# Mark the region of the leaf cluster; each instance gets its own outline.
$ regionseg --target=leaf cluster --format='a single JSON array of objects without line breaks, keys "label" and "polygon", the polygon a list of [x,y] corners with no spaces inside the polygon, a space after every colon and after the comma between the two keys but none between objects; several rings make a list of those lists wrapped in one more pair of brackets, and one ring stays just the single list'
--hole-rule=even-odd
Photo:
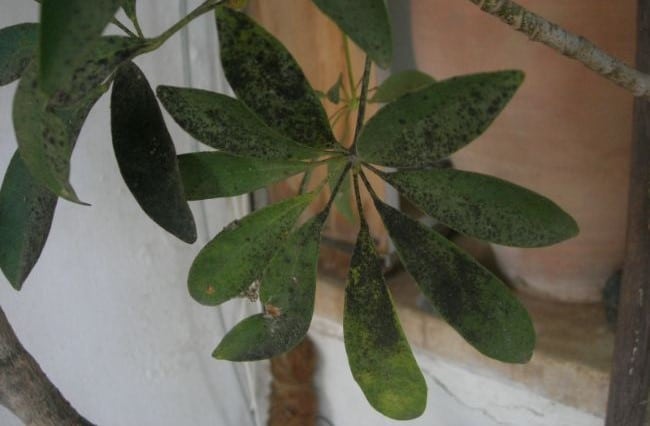
[{"label": "leaf cluster", "polygon": [[[259,298],[263,311],[240,322],[223,339],[212,355],[222,360],[249,361],[276,356],[296,346],[305,335],[312,319],[321,231],[334,203],[352,220],[355,216],[354,207],[341,201],[356,198],[360,227],[346,289],[344,322],[345,344],[352,373],[372,406],[391,418],[408,419],[420,416],[426,405],[426,385],[401,328],[360,203],[359,184],[365,184],[404,264],[425,295],[453,328],[481,353],[503,362],[522,363],[531,357],[536,336],[526,311],[500,280],[439,234],[383,202],[374,192],[365,175],[375,173],[430,216],[459,232],[498,244],[537,248],[570,238],[578,232],[575,221],[550,200],[521,187],[490,176],[439,167],[442,161],[484,133],[511,99],[524,79],[520,71],[502,71],[461,76],[439,82],[419,71],[408,71],[389,78],[369,96],[370,64],[388,68],[392,54],[391,30],[384,0],[312,0],[328,16],[368,55],[364,76],[358,84],[351,75],[347,84],[342,76],[325,94],[315,91],[288,50],[268,32],[237,9],[243,3],[209,0],[158,38],[144,37],[137,21],[136,0],[42,0],[40,24],[21,24],[0,30],[0,85],[21,78],[14,100],[13,116],[18,146],[0,190],[0,267],[15,288],[20,289],[45,245],[58,197],[81,203],[69,180],[71,156],[84,121],[96,101],[111,88],[111,123],[114,152],[124,180],[144,212],[169,233],[190,244],[196,240],[196,227],[187,201],[241,195],[296,175],[327,166],[327,178],[314,190],[268,206],[226,227],[199,252],[188,274],[189,294],[199,303],[214,306],[240,296]],[[133,59],[156,48],[194,17],[214,9],[222,64],[236,98],[203,90],[165,86],[153,90]],[[335,137],[321,101],[321,97],[359,113],[353,146],[345,149]],[[188,133],[214,150],[177,156],[159,105]],[[101,36],[121,6],[136,29],[125,36]],[[325,208],[309,219],[303,213],[326,185],[332,194]],[[363,123],[366,102],[385,103],[375,116]]]}]

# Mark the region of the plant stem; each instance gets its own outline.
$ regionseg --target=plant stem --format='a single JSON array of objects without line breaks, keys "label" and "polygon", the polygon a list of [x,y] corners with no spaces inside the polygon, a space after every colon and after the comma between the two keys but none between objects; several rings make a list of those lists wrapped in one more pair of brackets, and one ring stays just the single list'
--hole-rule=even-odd
[{"label": "plant stem", "polygon": [[137,33],[140,38],[145,38],[138,19],[136,14],[136,16],[131,17],[131,20],[135,28]]},{"label": "plant stem", "polygon": [[127,27],[116,18],[113,18],[111,22],[119,28],[124,32],[130,37],[135,38],[141,38],[141,36],[139,36],[134,33]]},{"label": "plant stem", "polygon": [[637,70],[627,64],[604,51],[589,40],[568,31],[556,24],[526,9],[512,0],[468,0],[483,11],[497,18],[514,29],[527,35],[531,40],[540,42],[568,57],[573,58],[600,75],[631,92],[636,96],[650,96],[650,75]]},{"label": "plant stem", "polygon": [[336,196],[337,195],[344,180],[345,176],[349,171],[352,166],[352,163],[347,163],[346,167],[343,170],[334,188],[332,189],[331,194],[325,209],[324,211],[329,211],[331,208]]},{"label": "plant stem", "polygon": [[374,199],[379,199],[379,198],[374,190],[371,185],[364,172],[362,171],[361,170],[359,174],[364,182],[364,184]]},{"label": "plant stem", "polygon": [[150,50],[154,50],[159,47],[175,34],[192,21],[202,15],[213,10],[217,6],[223,2],[223,0],[207,0],[167,30],[162,34],[154,39],[153,48]]},{"label": "plant stem", "polygon": [[359,103],[359,107],[356,126],[352,144],[350,152],[356,155],[356,147],[358,138],[364,123],[366,107],[371,68],[371,62],[370,57],[366,56],[364,68],[364,74],[363,74],[361,91]]},{"label": "plant stem", "polygon": [[355,99],[357,97],[356,93],[356,89],[354,81],[354,77],[353,73],[351,57],[348,39],[346,35],[343,36],[344,43],[344,47],[346,63],[348,82],[350,89],[351,95],[351,99]]}]

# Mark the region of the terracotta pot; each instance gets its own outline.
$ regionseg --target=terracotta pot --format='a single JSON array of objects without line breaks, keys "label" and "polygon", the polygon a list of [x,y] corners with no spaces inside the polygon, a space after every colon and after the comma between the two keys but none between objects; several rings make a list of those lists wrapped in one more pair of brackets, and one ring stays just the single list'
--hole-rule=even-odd
[{"label": "terracotta pot", "polygon": [[[515,285],[529,292],[564,301],[595,301],[601,299],[601,289],[607,279],[623,263],[633,98],[627,93],[578,64],[512,30],[468,1],[412,0],[411,16],[414,47],[419,68],[441,79],[460,74],[511,68],[522,69],[527,73],[526,81],[510,105],[484,135],[454,156],[456,167],[498,176],[534,190],[551,198],[575,217],[581,228],[580,237],[543,249],[523,249],[494,246],[497,260],[504,273]],[[569,29],[590,39],[608,51],[630,63],[634,58],[636,2],[631,0],[613,2],[605,0],[541,1],[521,0],[521,4]]]}]

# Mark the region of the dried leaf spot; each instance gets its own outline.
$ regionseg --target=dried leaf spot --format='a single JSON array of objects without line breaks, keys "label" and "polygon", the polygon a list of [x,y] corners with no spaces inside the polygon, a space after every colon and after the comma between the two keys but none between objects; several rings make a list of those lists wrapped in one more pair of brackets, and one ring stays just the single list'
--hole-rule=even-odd
[{"label": "dried leaf spot", "polygon": [[270,303],[268,303],[264,305],[264,312],[265,310],[264,316],[265,318],[272,319],[277,318],[282,315],[282,309]]}]

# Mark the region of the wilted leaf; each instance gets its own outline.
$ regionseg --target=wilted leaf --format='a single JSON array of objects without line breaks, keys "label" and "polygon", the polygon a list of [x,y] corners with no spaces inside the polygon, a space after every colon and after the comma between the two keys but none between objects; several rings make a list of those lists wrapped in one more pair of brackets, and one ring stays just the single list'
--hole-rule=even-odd
[{"label": "wilted leaf", "polygon": [[345,346],[352,373],[371,405],[382,414],[395,419],[404,420],[418,417],[425,410],[427,395],[426,384],[405,337],[398,319],[381,271],[377,254],[366,221],[362,217],[360,231],[357,243],[352,259],[346,291],[343,325]]},{"label": "wilted leaf", "polygon": [[61,82],[61,86],[57,87],[50,101],[51,104],[65,105],[75,103],[92,91],[114,72],[119,65],[133,58],[148,46],[149,41],[118,36],[107,36],[101,38],[94,43],[94,48],[81,60],[78,65],[69,75],[67,80]]},{"label": "wilted leaf", "polygon": [[315,193],[309,193],[271,205],[229,225],[201,250],[191,267],[188,280],[189,290],[193,298],[203,305],[218,305],[244,292],[252,283],[260,278],[265,268],[273,256],[282,246],[301,213],[313,199]]},{"label": "wilted leaf", "polygon": [[531,320],[526,310],[504,285],[491,273],[441,235],[376,199],[375,204],[383,220],[396,247],[403,264],[416,281],[424,294],[450,325],[456,329],[468,342],[485,355],[504,362],[515,363],[525,363],[531,358],[535,343],[535,334]]},{"label": "wilted leaf", "polygon": [[150,218],[166,230],[187,243],[193,243],[197,237],[196,228],[192,213],[186,201],[173,142],[164,122],[163,117],[154,93],[140,69],[134,63],[130,62],[121,66],[116,73],[111,100],[111,124],[113,145],[118,164],[124,180],[140,206]]},{"label": "wilted leaf", "polygon": [[284,245],[274,256],[265,271],[261,283],[260,299],[265,308],[265,313],[252,316],[242,321],[227,334],[213,353],[214,358],[236,361],[250,361],[274,357],[291,349],[303,339],[308,330],[313,314],[320,236],[321,228],[327,215],[321,214],[305,224],[291,235]]},{"label": "wilted leaf", "polygon": [[407,70],[392,75],[382,82],[373,97],[368,101],[378,103],[389,103],[408,93],[415,92],[435,83],[435,79],[425,73],[415,70]]},{"label": "wilted leaf", "polygon": [[225,7],[218,7],[216,13],[221,49],[221,59],[228,81],[238,97],[262,119],[267,125],[282,134],[300,143],[318,148],[333,148],[338,146],[330,128],[327,116],[318,98],[307,81],[302,71],[292,56],[280,42],[246,15]]},{"label": "wilted leaf", "polygon": [[[352,186],[351,175],[349,171],[348,171],[342,182],[336,195],[335,194],[334,204],[338,212],[350,223],[355,224],[356,222],[356,218],[352,204],[351,190]],[[331,191],[333,191],[340,177],[347,165],[347,158],[345,158],[340,161],[335,161],[328,163],[328,183]]]},{"label": "wilted leaf", "polygon": [[397,189],[400,193],[418,206],[429,215],[459,232],[498,244],[521,247],[540,247],[554,244],[578,235],[578,227],[575,221],[552,201],[527,189],[493,177],[470,172],[448,169],[433,169],[418,171],[401,171],[393,173],[382,173],[382,177]]},{"label": "wilted leaf", "polygon": [[306,159],[318,156],[320,152],[292,141],[268,127],[241,102],[227,96],[203,90],[159,86],[156,93],[167,110],[178,124],[197,140],[222,151],[236,155],[262,159]]},{"label": "wilted leaf", "polygon": [[358,0],[354,1],[344,0],[312,0],[316,5],[339,26],[341,30],[355,42],[361,49],[365,51],[376,64],[383,68],[387,68],[391,64],[393,47],[391,27],[388,14],[384,0]]},{"label": "wilted leaf", "polygon": [[0,86],[8,84],[19,78],[32,60],[35,54],[38,42],[39,25],[34,23],[24,23],[4,28],[0,30]]},{"label": "wilted leaf", "polygon": [[44,92],[50,94],[59,89],[67,86],[71,75],[85,62],[88,54],[96,49],[95,43],[99,40],[104,29],[116,13],[121,4],[122,0],[43,0],[41,7],[40,61],[40,80]]},{"label": "wilted leaf", "polygon": [[0,246],[0,267],[9,281],[16,290],[20,290],[24,282],[39,258],[48,236],[57,202],[57,197],[34,180],[17,152],[13,157],[5,176],[0,193]]},{"label": "wilted leaf", "polygon": [[358,151],[361,158],[367,162],[395,167],[415,167],[432,165],[466,145],[485,131],[509,101],[523,80],[523,73],[519,71],[504,71],[457,77],[431,85],[419,91],[405,95],[384,107],[367,123],[360,136],[358,143]]},{"label": "wilted leaf", "polygon": [[245,194],[313,168],[314,164],[305,162],[285,160],[264,160],[253,158],[237,157],[229,154],[217,152],[200,152],[181,155],[178,158],[186,199],[191,200],[200,200]]}]

